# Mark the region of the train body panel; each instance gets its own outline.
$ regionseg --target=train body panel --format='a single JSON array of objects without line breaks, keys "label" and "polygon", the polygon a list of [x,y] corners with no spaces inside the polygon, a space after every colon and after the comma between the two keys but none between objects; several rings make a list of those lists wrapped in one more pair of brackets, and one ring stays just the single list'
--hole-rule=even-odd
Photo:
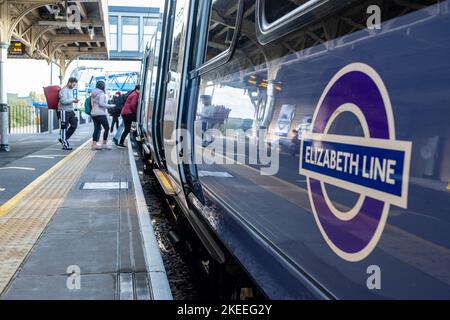
[{"label": "train body panel", "polygon": [[[178,2],[177,7],[186,20],[169,35],[173,41],[165,88],[165,102],[155,110],[146,111],[147,123],[161,123],[164,136],[162,149],[167,172],[178,189],[178,201],[195,211],[209,225],[210,231],[236,259],[268,298],[283,299],[315,298],[364,299],[449,299],[450,295],[450,120],[450,6],[449,1],[379,1],[375,7],[369,1],[351,1],[352,6],[334,7],[333,2],[307,1],[304,7],[285,1],[219,1],[213,2],[206,26],[194,18],[203,10],[195,1]],[[298,13],[303,9],[311,21],[300,28],[282,16],[288,12]],[[174,129],[185,129],[190,135],[179,133]],[[377,7],[383,14],[377,22]],[[191,40],[191,46],[179,48]]]}]

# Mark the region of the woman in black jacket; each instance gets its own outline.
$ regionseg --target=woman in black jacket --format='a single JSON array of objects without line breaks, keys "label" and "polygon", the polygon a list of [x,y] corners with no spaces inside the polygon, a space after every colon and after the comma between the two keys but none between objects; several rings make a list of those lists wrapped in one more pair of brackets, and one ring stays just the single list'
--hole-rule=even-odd
[{"label": "woman in black jacket", "polygon": [[124,104],[123,97],[120,92],[115,92],[117,93],[113,96],[112,103],[117,106],[115,107],[110,109],[110,115],[113,117],[110,131],[111,131],[112,134],[114,130],[114,126],[116,126],[116,131],[119,127],[119,118]]}]

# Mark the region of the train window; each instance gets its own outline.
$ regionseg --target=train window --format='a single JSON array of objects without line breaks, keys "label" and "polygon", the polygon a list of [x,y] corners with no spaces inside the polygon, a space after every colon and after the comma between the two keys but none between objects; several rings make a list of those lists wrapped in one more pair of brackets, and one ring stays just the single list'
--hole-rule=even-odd
[{"label": "train window", "polygon": [[[190,64],[191,79],[217,68],[226,63],[230,60],[240,32],[240,25],[243,14],[244,4],[244,0],[215,0],[213,1],[197,1],[194,15],[198,18],[194,21],[193,48]],[[204,19],[204,17],[209,17],[209,19]]]},{"label": "train window", "polygon": [[303,0],[294,1],[286,0],[264,0],[264,14],[266,19],[268,23],[272,23],[298,8],[308,2],[313,2],[315,1]]},{"label": "train window", "polygon": [[227,51],[231,46],[236,28],[239,5],[239,0],[217,0],[212,2],[208,32],[208,38],[205,55],[205,62],[209,61],[222,53]]},{"label": "train window", "polygon": [[336,0],[299,0],[295,1],[283,0],[258,0],[256,13],[257,33],[258,41],[262,44],[266,44],[294,31],[307,26],[325,17],[331,13],[348,6],[358,0],[350,0],[346,1]]},{"label": "train window", "polygon": [[141,50],[143,50],[146,48],[147,44],[151,42],[152,37],[158,29],[159,25],[159,19],[151,18],[144,17],[143,22],[143,40],[141,46]]}]

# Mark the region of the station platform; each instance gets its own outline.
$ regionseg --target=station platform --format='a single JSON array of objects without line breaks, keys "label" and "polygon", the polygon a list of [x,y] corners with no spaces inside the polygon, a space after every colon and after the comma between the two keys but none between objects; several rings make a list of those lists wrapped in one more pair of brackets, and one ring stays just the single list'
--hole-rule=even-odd
[{"label": "station platform", "polygon": [[[172,300],[168,281],[143,194],[130,140],[128,149],[122,150],[114,148],[110,151],[90,151],[91,124],[81,127],[71,141],[74,148],[73,152],[62,151],[55,139],[49,141],[50,145],[3,164],[0,169],[0,210],[0,299],[23,299],[140,300]],[[20,142],[16,142],[14,148],[20,149]]]}]

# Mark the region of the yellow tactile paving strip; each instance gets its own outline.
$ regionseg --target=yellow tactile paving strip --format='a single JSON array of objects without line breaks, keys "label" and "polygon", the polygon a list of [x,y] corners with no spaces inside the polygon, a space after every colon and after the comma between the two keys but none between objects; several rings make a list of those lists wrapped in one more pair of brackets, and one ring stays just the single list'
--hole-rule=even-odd
[{"label": "yellow tactile paving strip", "polygon": [[38,239],[58,208],[62,205],[67,195],[93,157],[95,153],[91,151],[87,142],[49,170],[9,201],[0,207],[0,294],[2,293]]}]

